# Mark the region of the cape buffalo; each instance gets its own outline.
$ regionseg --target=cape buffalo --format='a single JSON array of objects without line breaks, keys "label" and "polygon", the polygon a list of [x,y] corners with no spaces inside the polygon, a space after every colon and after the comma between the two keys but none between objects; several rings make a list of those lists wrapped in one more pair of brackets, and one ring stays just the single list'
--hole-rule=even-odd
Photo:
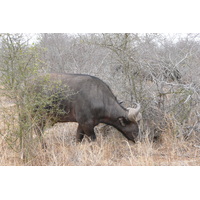
[{"label": "cape buffalo", "polygon": [[[54,73],[43,76],[47,76],[51,83],[59,82],[62,87],[65,86],[69,88],[72,93],[69,97],[66,92],[65,96],[62,95],[62,100],[60,100],[59,107],[64,111],[60,114],[56,114],[56,110],[53,119],[53,123],[62,122],[75,122],[79,123],[76,136],[77,141],[81,142],[85,134],[87,136],[92,140],[96,139],[94,127],[100,123],[104,123],[112,126],[119,130],[126,138],[134,142],[137,140],[139,132],[137,121],[141,114],[139,112],[141,106],[137,106],[137,108],[130,108],[126,109],[119,103],[114,95],[108,85],[98,78],[93,76],[80,74],[63,74]],[[45,123],[40,123],[40,130],[43,130]],[[59,88],[54,86],[53,93]],[[50,110],[53,108],[50,106],[45,108]],[[38,80],[33,83],[37,86]],[[38,91],[42,87],[37,87]]]}]

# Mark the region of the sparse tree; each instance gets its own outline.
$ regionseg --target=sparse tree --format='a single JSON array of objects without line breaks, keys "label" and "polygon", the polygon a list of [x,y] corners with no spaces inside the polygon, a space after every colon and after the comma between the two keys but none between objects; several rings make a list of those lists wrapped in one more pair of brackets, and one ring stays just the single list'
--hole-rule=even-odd
[{"label": "sparse tree", "polygon": [[[41,62],[38,55],[39,50],[37,46],[38,45],[30,44],[28,40],[24,34],[1,34],[1,50],[0,48],[1,63],[0,68],[1,94],[14,103],[15,113],[10,113],[11,115],[15,115],[14,121],[7,121],[6,123],[9,133],[4,135],[8,143],[15,151],[19,151],[24,159],[26,160],[32,157],[33,151],[39,143],[37,141],[43,142],[41,135],[44,130],[38,130],[39,124],[46,123],[50,118],[52,121],[52,113],[57,113],[58,115],[63,111],[60,107],[59,103],[64,95],[65,99],[69,90],[63,87],[59,82],[55,83],[48,79],[48,75],[41,80],[41,84],[34,84],[38,81],[39,73],[41,70],[40,66]],[[37,140],[34,140],[33,133],[38,134]],[[13,123],[16,123],[12,130],[10,128]]]}]

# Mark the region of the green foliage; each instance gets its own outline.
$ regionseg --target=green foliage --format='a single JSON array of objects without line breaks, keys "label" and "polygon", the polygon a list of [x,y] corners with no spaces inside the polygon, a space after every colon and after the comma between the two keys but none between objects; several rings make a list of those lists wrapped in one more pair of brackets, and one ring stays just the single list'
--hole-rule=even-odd
[{"label": "green foliage", "polygon": [[8,90],[15,90],[19,88],[22,83],[25,83],[27,78],[38,72],[40,62],[38,58],[38,50],[36,45],[30,45],[27,40],[24,39],[24,35],[22,34],[2,34],[1,37],[1,51],[0,56],[2,61],[1,62],[0,68],[1,74],[1,84],[4,85],[5,89]]},{"label": "green foliage", "polygon": [[[62,86],[61,81],[51,82],[49,75],[39,76],[40,72],[41,61],[39,58],[38,53],[40,49],[34,44],[30,45],[28,41],[23,34],[2,34],[1,39],[0,58],[1,56],[0,71],[0,75],[1,93],[7,100],[11,101],[16,105],[15,108],[16,114],[15,122],[17,121],[14,128],[5,137],[10,146],[16,151],[20,152],[23,158],[28,159],[33,156],[32,151],[38,144],[39,138],[35,141],[34,136],[35,132],[34,129],[39,127],[40,123],[46,123],[48,120],[52,122],[60,116],[66,113],[62,104],[66,99],[72,93],[67,86]],[[14,121],[7,121],[6,123],[8,128],[11,127],[10,124],[14,124]],[[9,114],[13,115],[13,112]]]},{"label": "green foliage", "polygon": [[48,74],[44,75],[38,76],[36,78],[32,78],[29,83],[26,90],[27,94],[23,97],[26,97],[20,102],[24,102],[23,106],[27,108],[32,115],[32,117],[36,118],[41,121],[43,119],[49,118],[49,120],[53,121],[57,120],[68,112],[64,106],[66,100],[70,100],[71,96],[75,93],[66,85],[63,85],[61,81],[57,80],[58,81],[54,81],[50,80],[50,78]]}]

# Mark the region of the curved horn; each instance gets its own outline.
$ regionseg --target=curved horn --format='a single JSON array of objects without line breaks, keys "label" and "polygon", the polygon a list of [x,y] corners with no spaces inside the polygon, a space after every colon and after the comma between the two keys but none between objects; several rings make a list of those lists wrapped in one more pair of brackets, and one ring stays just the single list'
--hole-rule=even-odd
[{"label": "curved horn", "polygon": [[138,103],[136,108],[127,108],[128,112],[128,119],[131,121],[135,121],[137,117],[137,115],[138,115],[141,108],[140,103],[139,105]]}]

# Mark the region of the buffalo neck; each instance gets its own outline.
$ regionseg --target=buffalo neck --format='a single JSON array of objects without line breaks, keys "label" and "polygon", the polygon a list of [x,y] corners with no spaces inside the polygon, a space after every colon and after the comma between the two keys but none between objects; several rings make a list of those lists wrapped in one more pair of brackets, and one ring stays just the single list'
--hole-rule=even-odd
[{"label": "buffalo neck", "polygon": [[117,125],[119,120],[117,120],[121,117],[127,118],[127,112],[125,108],[121,106],[118,102],[113,102],[113,104],[107,107],[109,108],[106,108],[105,115],[101,122],[106,124],[111,125],[117,128],[119,128],[115,126]]}]

